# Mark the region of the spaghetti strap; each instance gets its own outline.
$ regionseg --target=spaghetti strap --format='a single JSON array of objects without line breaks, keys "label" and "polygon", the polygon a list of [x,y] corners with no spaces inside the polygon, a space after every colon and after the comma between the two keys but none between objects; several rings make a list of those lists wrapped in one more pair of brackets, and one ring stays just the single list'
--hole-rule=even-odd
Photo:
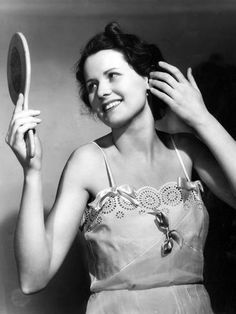
[{"label": "spaghetti strap", "polygon": [[178,150],[174,140],[172,136],[170,136],[172,143],[176,153],[181,165],[185,175],[188,181],[191,181],[189,176],[188,174],[182,158],[179,151]]},{"label": "spaghetti strap", "polygon": [[106,168],[109,182],[109,184],[111,187],[115,187],[115,183],[110,167],[106,156],[104,151],[103,150],[97,143],[93,141],[92,143],[96,145],[99,148],[103,155]]}]

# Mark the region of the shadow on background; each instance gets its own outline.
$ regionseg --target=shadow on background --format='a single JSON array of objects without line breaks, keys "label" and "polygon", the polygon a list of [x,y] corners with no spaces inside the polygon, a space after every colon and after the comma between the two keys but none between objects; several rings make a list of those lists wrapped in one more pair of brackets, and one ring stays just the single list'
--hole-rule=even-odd
[{"label": "shadow on background", "polygon": [[[0,227],[0,238],[2,242],[2,253],[1,272],[4,277],[0,284],[0,288],[1,292],[4,297],[3,304],[0,306],[0,312],[2,314],[63,314],[67,313],[74,314],[84,314],[86,310],[86,306],[89,295],[89,277],[84,256],[85,244],[82,235],[79,233],[77,238],[74,242],[64,262],[58,272],[45,289],[35,294],[29,295],[25,295],[20,291],[18,282],[14,257],[13,244],[13,236],[16,220],[16,215],[8,217]],[[1,312],[1,307],[5,310]]]},{"label": "shadow on background", "polygon": [[[205,187],[204,199],[210,218],[210,226],[205,248],[205,268],[204,272],[205,284],[210,296],[213,308],[216,314],[231,314],[236,313],[236,215],[235,210],[220,200]],[[236,66],[226,63],[221,55],[216,54],[212,54],[208,60],[200,64],[193,69],[193,73],[208,109],[218,120],[231,135],[236,139]]]}]

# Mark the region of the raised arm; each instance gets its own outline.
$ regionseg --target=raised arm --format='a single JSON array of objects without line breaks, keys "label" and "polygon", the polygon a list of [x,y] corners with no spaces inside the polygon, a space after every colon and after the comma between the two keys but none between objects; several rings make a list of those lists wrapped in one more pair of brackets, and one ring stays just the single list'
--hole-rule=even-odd
[{"label": "raised arm", "polygon": [[73,154],[68,161],[62,175],[59,185],[55,202],[45,225],[43,203],[41,169],[41,146],[37,135],[35,135],[36,147],[36,156],[30,160],[27,156],[24,135],[29,128],[35,128],[40,121],[37,117],[39,112],[34,110],[22,111],[23,96],[21,94],[11,120],[6,140],[15,153],[23,168],[24,172],[24,183],[20,207],[15,234],[15,252],[19,275],[21,287],[24,293],[31,293],[44,288],[60,266],[66,255],[77,232],[82,214],[88,199],[88,193],[85,187],[85,162],[87,158],[86,153],[84,149],[79,150]]},{"label": "raised arm", "polygon": [[236,142],[213,116],[208,111],[203,101],[202,96],[193,77],[190,69],[188,69],[187,78],[175,67],[165,62],[160,62],[160,66],[168,73],[160,72],[155,72],[150,75],[151,79],[150,84],[152,93],[166,102],[170,109],[188,125],[202,142],[194,141],[191,145],[191,152],[193,163],[201,178],[216,195],[235,208],[236,206]]}]

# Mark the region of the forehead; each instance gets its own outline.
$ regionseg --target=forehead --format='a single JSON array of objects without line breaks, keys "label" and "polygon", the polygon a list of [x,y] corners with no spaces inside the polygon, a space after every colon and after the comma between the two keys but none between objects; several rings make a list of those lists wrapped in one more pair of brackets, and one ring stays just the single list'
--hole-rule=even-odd
[{"label": "forehead", "polygon": [[99,75],[99,74],[103,73],[108,70],[113,68],[124,69],[122,70],[129,69],[130,71],[131,67],[130,66],[125,59],[122,53],[118,51],[112,50],[102,50],[92,55],[87,58],[84,67],[84,72],[85,78],[88,78]]}]

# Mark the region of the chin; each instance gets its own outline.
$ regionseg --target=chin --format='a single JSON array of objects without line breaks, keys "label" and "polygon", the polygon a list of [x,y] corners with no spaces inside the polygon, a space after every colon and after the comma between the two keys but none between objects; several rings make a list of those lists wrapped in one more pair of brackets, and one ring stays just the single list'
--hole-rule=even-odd
[{"label": "chin", "polygon": [[109,127],[113,129],[115,129],[125,127],[129,124],[143,111],[144,107],[143,107],[138,110],[137,109],[139,108],[134,108],[137,110],[133,110],[131,113],[131,110],[127,111],[129,110],[121,111],[115,110],[109,114],[104,114],[106,115],[102,116],[99,117],[102,122]]},{"label": "chin", "polygon": [[101,119],[102,122],[109,127],[113,129],[121,128],[127,126],[125,125],[129,124],[132,119],[127,119],[127,116],[126,119],[122,118],[115,117],[111,119]]}]

